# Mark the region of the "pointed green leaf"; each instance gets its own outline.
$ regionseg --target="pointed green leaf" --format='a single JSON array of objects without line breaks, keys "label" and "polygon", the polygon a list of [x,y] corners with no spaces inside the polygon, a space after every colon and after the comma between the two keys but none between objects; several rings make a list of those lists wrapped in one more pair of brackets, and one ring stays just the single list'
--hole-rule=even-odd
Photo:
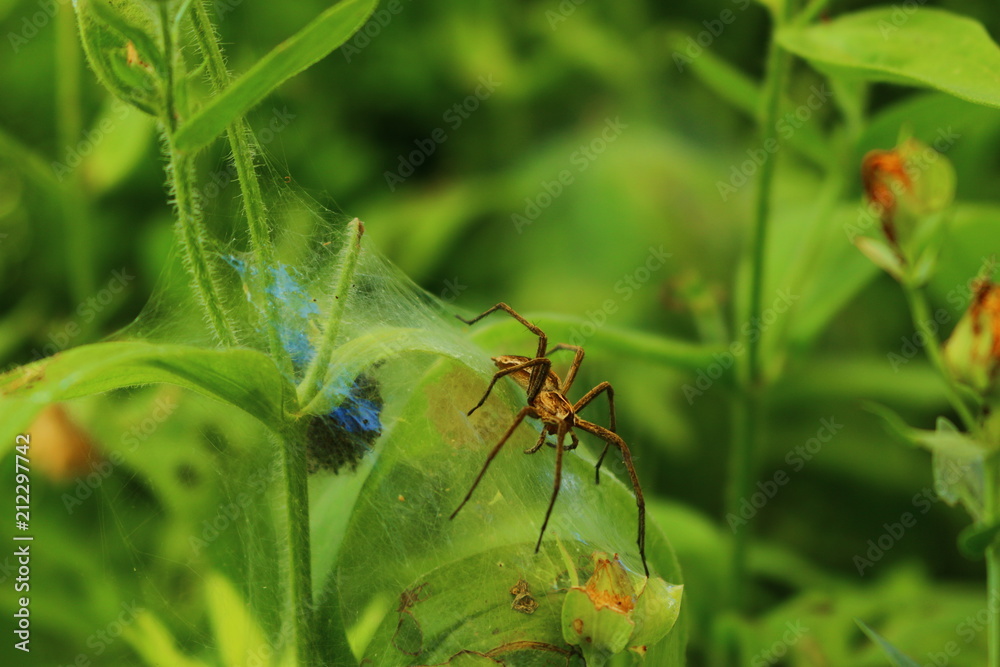
[{"label": "pointed green leaf", "polygon": [[188,152],[200,149],[216,138],[234,120],[251,109],[288,79],[300,73],[320,60],[342,44],[362,26],[377,5],[377,0],[344,0],[319,16],[297,34],[281,43],[183,124],[175,134],[175,144],[178,150]]},{"label": "pointed green leaf", "polygon": [[232,665],[247,664],[254,660],[264,647],[269,647],[268,640],[257,621],[249,611],[249,606],[232,582],[218,572],[211,572],[207,575],[205,583],[206,599],[219,653],[223,664]]},{"label": "pointed green leaf", "polygon": [[897,649],[890,643],[869,627],[869,626],[859,619],[855,619],[855,621],[865,634],[881,648],[884,654],[888,657],[891,664],[897,667],[920,667],[920,665]]},{"label": "pointed green leaf", "polygon": [[274,430],[281,429],[285,423],[285,412],[295,408],[282,402],[294,400],[295,392],[281,376],[270,358],[253,350],[212,350],[180,345],[160,345],[138,342],[108,342],[79,347],[15,370],[0,377],[0,430],[4,442],[14,443],[14,435],[28,426],[39,411],[48,404],[133,386],[155,383],[175,384],[233,405],[249,413]]},{"label": "pointed green leaf", "polygon": [[877,403],[865,401],[862,405],[863,409],[873,414],[881,419],[887,431],[901,440],[909,444],[916,444],[913,435],[914,429],[907,424],[903,418],[890,408]]},{"label": "pointed green leaf", "polygon": [[144,664],[151,666],[169,664],[175,667],[207,667],[206,663],[187,656],[178,648],[176,639],[164,623],[152,612],[142,610],[137,616],[134,623],[125,625],[122,634],[123,638],[142,659]]},{"label": "pointed green leaf", "polygon": [[1000,49],[979,22],[944,11],[930,8],[894,6],[849,14],[828,23],[806,26],[790,26],[779,31],[778,40],[782,46],[820,68],[849,72],[863,79],[938,89],[962,99],[992,107],[1000,107]]}]

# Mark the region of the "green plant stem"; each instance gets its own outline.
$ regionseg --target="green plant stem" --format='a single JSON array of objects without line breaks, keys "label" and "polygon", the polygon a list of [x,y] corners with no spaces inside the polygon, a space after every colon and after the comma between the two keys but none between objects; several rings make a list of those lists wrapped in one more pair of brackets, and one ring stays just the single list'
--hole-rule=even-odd
[{"label": "green plant stem", "polygon": [[[948,399],[969,433],[977,435],[981,429],[972,411],[958,392],[945,365],[940,343],[935,331],[929,323],[933,321],[924,292],[918,288],[902,284],[910,309],[915,327],[925,339],[924,348],[945,384]],[[995,542],[986,550],[987,580],[987,606],[989,617],[987,640],[988,648],[988,667],[1000,667],[1000,609],[995,608],[1000,605],[1000,549]],[[984,459],[984,494],[983,523],[990,526],[1000,520],[1000,456],[993,454]]]},{"label": "green plant stem", "polygon": [[[227,128],[227,135],[247,217],[248,229],[256,267],[256,292],[264,304],[268,343],[272,358],[276,360],[283,372],[289,377],[294,373],[290,356],[283,348],[278,328],[280,316],[274,289],[275,281],[273,271],[276,266],[274,249],[266,216],[266,210],[257,173],[254,164],[254,146],[252,136],[245,120],[240,117]],[[198,0],[193,3],[193,30],[205,60],[209,77],[214,91],[218,93],[230,83],[231,79],[216,33],[203,1]]]},{"label": "green plant stem", "polygon": [[162,35],[166,66],[165,79],[163,89],[164,101],[161,119],[167,147],[168,175],[171,180],[178,217],[177,225],[185,264],[191,273],[194,290],[218,341],[228,347],[237,345],[237,339],[223,310],[218,289],[213,277],[206,247],[207,241],[201,219],[201,211],[195,198],[193,185],[194,169],[193,158],[177,151],[172,141],[177,125],[177,112],[174,101],[175,69],[175,50],[172,33],[172,23],[169,19],[166,3],[160,3]]},{"label": "green plant stem", "polygon": [[340,329],[341,320],[361,251],[361,241],[364,231],[363,223],[356,219],[348,225],[345,245],[342,255],[336,284],[334,288],[334,296],[327,319],[322,340],[315,356],[309,364],[303,380],[298,387],[299,404],[304,412],[308,413],[311,404],[320,393]]},{"label": "green plant stem", "polygon": [[[738,376],[741,386],[734,412],[729,465],[729,484],[727,490],[727,515],[739,516],[739,503],[745,498],[755,474],[756,442],[761,419],[759,412],[763,403],[761,395],[760,336],[746,335],[744,342],[747,351]],[[776,159],[774,155],[761,166],[753,218],[753,235],[749,250],[750,278],[747,316],[750,322],[761,317],[761,306],[765,275],[767,236]],[[786,2],[780,15],[776,16],[768,54],[760,126],[763,145],[780,145],[777,127],[777,118],[781,96],[790,62],[789,54],[779,47],[774,34],[787,20],[792,3]],[[746,576],[746,560],[748,531],[746,525],[734,527],[728,586],[730,608],[740,609],[743,605]]]},{"label": "green plant stem", "polygon": [[[940,343],[935,331],[929,323],[933,321],[925,295],[919,288],[903,284],[915,327],[924,338],[924,346],[928,356],[939,373],[945,385],[948,399],[960,418],[967,431],[975,435],[979,433],[980,427],[972,411],[956,389],[944,361]],[[988,656],[987,667],[1000,667],[1000,608],[1000,554],[1000,548],[995,542],[986,550],[987,582],[987,608],[989,615],[987,634]],[[1000,521],[1000,455],[987,455],[984,461],[984,479],[983,524],[988,526]]]},{"label": "green plant stem", "polygon": [[288,433],[281,434],[281,482],[286,495],[285,502],[284,542],[288,548],[288,563],[285,572],[287,588],[293,613],[291,621],[292,644],[295,648],[296,658],[293,664],[311,667],[316,664],[315,619],[312,588],[310,531],[308,492],[308,474],[302,444],[306,435],[290,429]]},{"label": "green plant stem", "polygon": [[[281,436],[281,482],[285,495],[285,542],[288,546],[287,584],[292,612],[292,641],[296,654],[296,664],[311,665],[316,664],[316,619],[313,607],[311,556],[311,537],[309,531],[308,475],[301,445],[305,435],[292,432]],[[270,231],[266,221],[266,210],[253,157],[254,153],[249,128],[241,116],[226,129],[245,209],[256,271],[251,273],[250,284],[264,304],[268,344],[272,358],[286,376],[291,377],[293,369],[290,357],[282,346],[278,326],[280,317],[274,289],[274,271],[276,264]],[[202,1],[195,0],[193,14],[194,33],[206,62],[209,78],[215,91],[219,92],[229,84],[230,77],[214,27]]]},{"label": "green plant stem", "polygon": [[[987,634],[988,656],[987,667],[1000,667],[1000,605],[1000,548],[995,540],[986,552],[987,578],[987,607],[989,615]],[[994,454],[984,458],[984,501],[983,524],[992,525],[1000,521],[1000,455]]]},{"label": "green plant stem", "polygon": [[924,347],[928,356],[944,382],[947,397],[953,408],[959,416],[966,430],[972,433],[978,432],[978,423],[972,411],[956,389],[944,361],[940,342],[935,331],[930,325],[933,320],[924,294],[920,289],[904,284],[903,287],[910,309],[915,328],[925,339]]}]

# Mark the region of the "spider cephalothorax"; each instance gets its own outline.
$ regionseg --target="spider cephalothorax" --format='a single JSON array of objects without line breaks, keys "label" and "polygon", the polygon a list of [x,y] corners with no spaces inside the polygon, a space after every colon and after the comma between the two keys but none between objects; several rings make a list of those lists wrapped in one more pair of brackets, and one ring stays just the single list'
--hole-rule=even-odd
[{"label": "spider cephalothorax", "polygon": [[[450,518],[454,518],[470,498],[492,461],[517,427],[527,416],[542,421],[543,427],[536,445],[524,451],[529,454],[536,452],[546,443],[548,436],[555,436],[555,443],[548,443],[556,449],[556,459],[554,487],[536,546],[538,551],[561,485],[562,461],[563,452],[576,448],[579,443],[572,429],[580,428],[604,440],[606,445],[596,465],[595,478],[599,484],[600,467],[609,448],[613,445],[620,450],[635,493],[639,517],[638,538],[637,542],[644,569],[648,575],[644,546],[645,530],[645,508],[641,489],[627,444],[615,433],[616,425],[613,389],[608,382],[601,382],[575,403],[569,402],[567,395],[584,357],[583,348],[573,345],[559,344],[547,351],[547,337],[540,329],[527,321],[505,303],[499,303],[471,320],[460,319],[470,325],[498,310],[503,310],[538,336],[539,342],[536,357],[504,355],[492,358],[499,370],[493,377],[480,401],[469,411],[470,415],[484,404],[497,381],[509,375],[526,393],[527,405],[519,411],[513,422],[490,452],[482,468],[465,497]],[[610,411],[609,428],[605,428],[579,417],[579,412],[601,393],[606,393]],[[551,369],[551,360],[546,356],[557,350],[569,350],[574,352],[574,359],[563,382]],[[567,434],[571,441],[565,444]]]}]

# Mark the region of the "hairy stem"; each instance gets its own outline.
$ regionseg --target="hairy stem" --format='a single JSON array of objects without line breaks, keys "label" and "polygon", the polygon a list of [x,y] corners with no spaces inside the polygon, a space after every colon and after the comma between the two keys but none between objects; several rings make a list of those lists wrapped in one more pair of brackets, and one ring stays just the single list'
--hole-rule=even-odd
[{"label": "hairy stem", "polygon": [[[255,295],[264,303],[268,345],[272,357],[287,376],[291,376],[293,369],[289,354],[283,349],[278,328],[280,316],[274,292],[274,274],[275,262],[274,249],[266,216],[266,210],[254,161],[254,148],[253,139],[246,121],[240,116],[226,129],[247,218],[248,228],[256,271],[251,272],[251,276],[256,275]],[[215,30],[203,1],[197,0],[193,5],[193,30],[206,63],[209,79],[216,93],[222,90],[232,81]]]},{"label": "hairy stem", "polygon": [[303,412],[309,413],[312,402],[319,396],[340,329],[341,320],[353,279],[361,249],[361,241],[365,226],[356,218],[349,224],[334,291],[334,297],[326,323],[323,338],[315,356],[308,366],[303,380],[298,387],[299,404]]},{"label": "hairy stem", "polygon": [[164,102],[161,120],[166,140],[168,165],[167,170],[173,189],[178,218],[177,228],[186,267],[191,273],[194,290],[217,340],[225,346],[236,346],[236,337],[223,310],[218,288],[213,278],[207,250],[207,240],[201,218],[201,210],[195,198],[193,185],[194,171],[193,158],[176,150],[172,140],[177,126],[177,112],[174,93],[175,77],[175,60],[177,56],[172,33],[172,23],[169,19],[166,3],[160,3],[162,35],[166,66],[165,80],[163,88]]},{"label": "hairy stem", "polygon": [[[1000,667],[1000,605],[1000,549],[995,540],[986,552],[987,578],[987,607],[989,614],[987,634],[988,656],[987,667]],[[986,457],[984,464],[984,510],[983,523],[988,526],[1000,522],[1000,455],[994,454]]]},{"label": "hairy stem", "polygon": [[[748,335],[744,342],[747,351],[739,375],[741,387],[734,413],[729,468],[730,479],[727,496],[727,515],[739,516],[739,504],[746,495],[755,473],[755,455],[757,434],[761,420],[759,412],[763,403],[761,399],[760,336]],[[749,249],[750,279],[747,318],[761,318],[761,306],[765,275],[767,236],[776,158],[772,156],[761,167],[753,217],[753,235]],[[763,97],[764,104],[760,118],[760,134],[764,146],[780,145],[777,127],[777,118],[781,94],[790,61],[789,56],[777,43],[774,35],[787,19],[792,2],[785,2],[781,15],[776,15],[768,55]],[[745,526],[734,526],[733,544],[730,561],[729,586],[731,608],[740,608],[743,604],[746,579],[746,561],[748,530]]]},{"label": "hairy stem", "polygon": [[[316,665],[316,623],[313,605],[311,562],[311,539],[309,531],[308,475],[301,445],[303,434],[289,433],[280,434],[281,485],[285,496],[284,542],[288,547],[285,575],[292,615],[289,620],[296,659],[295,664]],[[254,152],[249,128],[243,118],[239,117],[226,130],[245,208],[256,270],[251,272],[249,283],[264,304],[268,343],[272,357],[286,375],[291,376],[293,370],[290,357],[283,348],[278,330],[279,314],[274,289],[274,270],[276,266],[272,241],[266,219],[266,210],[253,158]],[[209,78],[215,92],[221,91],[230,83],[230,77],[214,28],[202,0],[195,0],[193,14],[194,33],[206,62]]]},{"label": "hairy stem", "polygon": [[292,644],[295,648],[296,658],[293,663],[297,665],[311,666],[316,664],[315,620],[312,591],[310,527],[308,496],[308,476],[302,443],[305,434],[290,432],[278,435],[282,441],[280,445],[281,484],[285,492],[284,542],[288,548],[288,560],[285,572],[287,590],[292,610],[291,623]]}]

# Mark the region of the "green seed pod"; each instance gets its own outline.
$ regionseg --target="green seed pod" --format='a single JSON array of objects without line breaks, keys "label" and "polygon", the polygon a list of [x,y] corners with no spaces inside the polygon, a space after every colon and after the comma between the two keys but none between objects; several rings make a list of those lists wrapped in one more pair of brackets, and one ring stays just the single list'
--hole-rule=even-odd
[{"label": "green seed pod", "polygon": [[982,280],[977,287],[970,306],[957,325],[945,345],[944,356],[949,369],[955,379],[984,395],[991,393],[994,388],[998,369],[1000,365],[1000,285]]}]

